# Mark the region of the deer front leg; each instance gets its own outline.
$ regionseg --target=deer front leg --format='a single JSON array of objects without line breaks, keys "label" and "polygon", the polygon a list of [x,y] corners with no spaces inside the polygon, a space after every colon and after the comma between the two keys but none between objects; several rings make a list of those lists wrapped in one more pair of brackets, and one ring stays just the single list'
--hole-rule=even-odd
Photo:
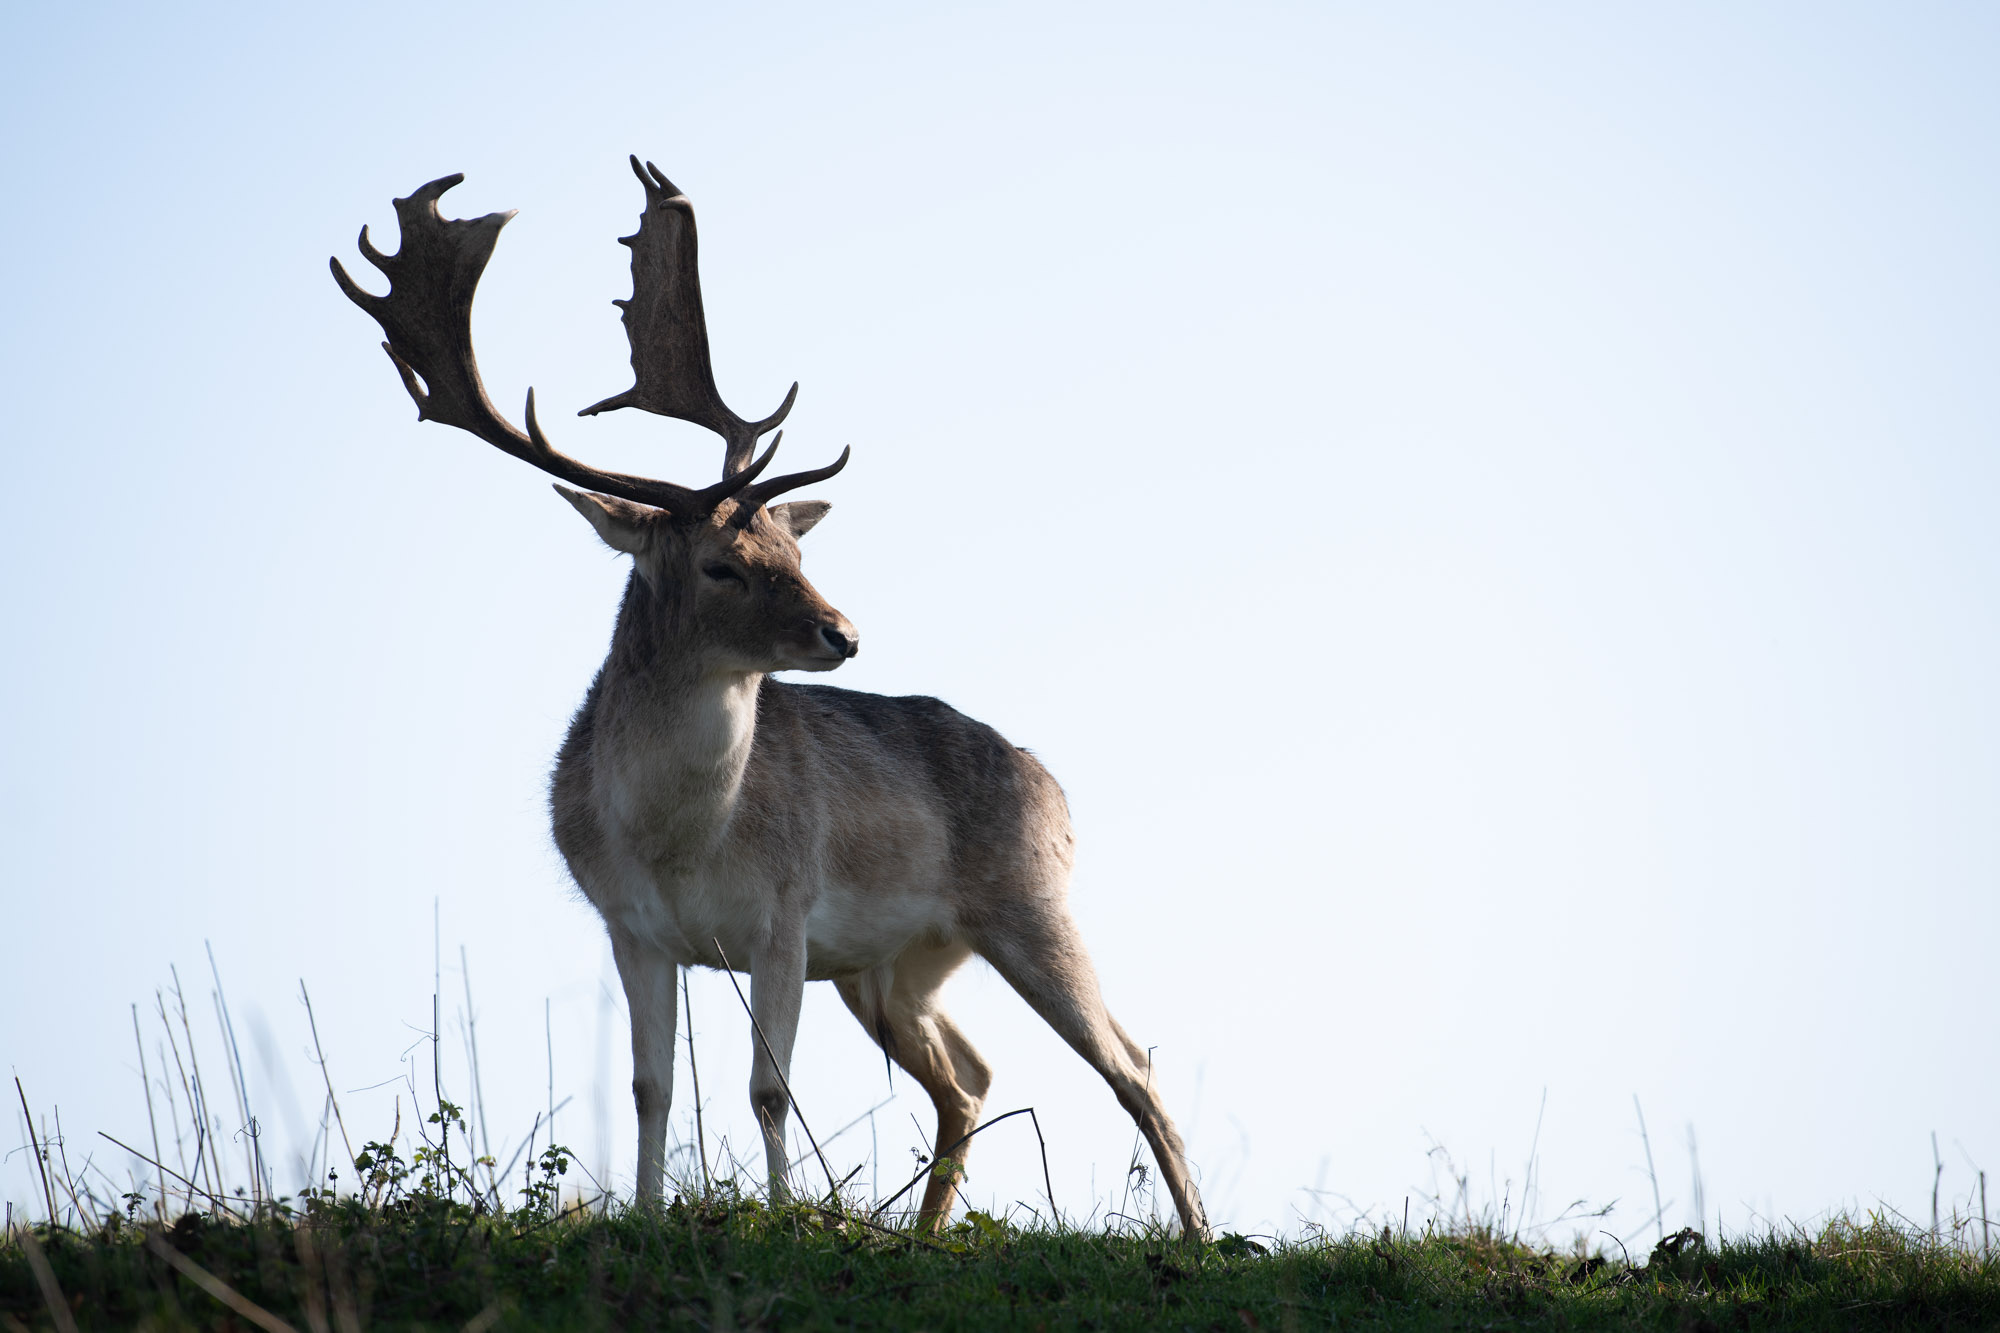
[{"label": "deer front leg", "polygon": [[628,933],[612,926],[610,933],[615,964],[628,1002],[633,1054],[633,1092],[638,1124],[636,1200],[641,1206],[657,1206],[663,1193],[666,1133],[673,1089],[674,1044],[677,1031],[677,966],[672,957],[635,939]]},{"label": "deer front leg", "polygon": [[780,921],[751,961],[751,1007],[755,1022],[753,1063],[749,1089],[751,1105],[763,1134],[773,1204],[783,1202],[791,1197],[787,1175],[788,1152],[785,1133],[790,1101],[786,1084],[802,1006],[806,967],[806,948],[803,921]]}]

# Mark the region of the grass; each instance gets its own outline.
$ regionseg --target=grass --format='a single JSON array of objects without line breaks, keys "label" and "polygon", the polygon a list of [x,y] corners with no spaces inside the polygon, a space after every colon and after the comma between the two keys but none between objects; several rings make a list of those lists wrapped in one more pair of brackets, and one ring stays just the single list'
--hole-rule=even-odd
[{"label": "grass", "polygon": [[1198,1246],[1159,1234],[1102,1234],[1066,1228],[1018,1228],[976,1213],[933,1241],[866,1224],[849,1210],[800,1205],[775,1208],[724,1189],[652,1210],[496,1213],[449,1199],[411,1195],[374,1207],[348,1195],[229,1221],[189,1212],[168,1228],[121,1220],[89,1233],[45,1226],[17,1229],[0,1252],[0,1328],[60,1328],[58,1308],[79,1328],[514,1329],[702,1328],[883,1329],[1095,1328],[1292,1329],[1358,1324],[1379,1329],[1974,1329],[2000,1326],[2000,1265],[1882,1222],[1831,1224],[1816,1235],[1708,1245],[1690,1231],[1667,1239],[1643,1264],[1520,1247],[1486,1230],[1308,1237],[1264,1248],[1237,1236]]},{"label": "grass", "polygon": [[273,1190],[218,974],[213,994],[225,1084],[211,1095],[178,975],[155,1005],[161,1033],[150,1067],[134,1010],[150,1135],[144,1147],[110,1140],[153,1172],[124,1191],[85,1154],[75,1170],[59,1118],[40,1127],[16,1081],[43,1213],[34,1221],[10,1212],[0,1242],[0,1330],[259,1328],[331,1333],[409,1329],[841,1328],[890,1329],[1294,1329],[1356,1325],[1385,1329],[2000,1329],[2000,1269],[1980,1210],[1925,1229],[1888,1215],[1718,1243],[1684,1229],[1644,1256],[1523,1244],[1521,1224],[1453,1209],[1454,1223],[1335,1234],[1317,1229],[1266,1245],[1237,1234],[1198,1244],[1126,1217],[1107,1230],[1036,1216],[1031,1224],[972,1211],[939,1236],[903,1230],[911,1218],[845,1193],[778,1207],[744,1189],[737,1170],[715,1179],[705,1157],[668,1207],[642,1210],[575,1187],[569,1150],[551,1141],[542,1115],[504,1166],[485,1147],[469,993],[463,1027],[473,1110],[463,1110],[444,1096],[435,998],[427,1116],[414,1064],[406,1088],[413,1114],[381,1140],[353,1145],[312,1027],[326,1100],[319,1133],[304,1168],[310,1186],[286,1196]]}]

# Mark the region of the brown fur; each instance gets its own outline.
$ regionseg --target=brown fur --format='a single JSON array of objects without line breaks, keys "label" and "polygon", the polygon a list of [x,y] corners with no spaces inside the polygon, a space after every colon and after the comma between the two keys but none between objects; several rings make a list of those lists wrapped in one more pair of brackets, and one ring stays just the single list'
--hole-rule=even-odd
[{"label": "brown fur", "polygon": [[[727,509],[693,524],[626,502],[570,494],[610,543],[636,556],[608,656],[562,746],[550,793],[556,840],[584,892],[605,917],[632,1010],[642,1198],[658,1197],[671,1076],[675,965],[735,965],[752,973],[752,1009],[771,1049],[756,1049],[750,1094],[764,1131],[774,1188],[782,1189],[787,1109],[783,1088],[805,980],[830,979],[866,1031],[930,1094],[940,1118],[934,1148],[962,1162],[992,1074],[937,1002],[942,983],[974,952],[987,959],[1106,1079],[1149,1139],[1187,1231],[1200,1235],[1206,1226],[1180,1141],[1148,1080],[1146,1057],[1103,1008],[1093,968],[1065,904],[1073,843],[1064,794],[1040,762],[987,727],[928,697],[892,698],[770,679],[770,670],[838,666],[820,631],[854,642],[853,628],[814,591],[800,570],[794,528],[816,522],[824,506],[774,506],[737,531]],[[950,1214],[956,1185],[947,1171],[929,1180],[920,1217],[935,1226]],[[725,565],[742,580],[740,586],[706,572]]]},{"label": "brown fur", "polygon": [[[807,978],[831,978],[866,1030],[930,1093],[940,1115],[935,1151],[966,1156],[958,1141],[975,1123],[991,1079],[989,1069],[936,1003],[944,979],[977,951],[1106,1079],[1147,1136],[1187,1233],[1207,1231],[1180,1141],[1149,1083],[1144,1056],[1105,1011],[1091,963],[1065,906],[1072,840],[1062,791],[1034,758],[932,698],[893,699],[769,680],[775,670],[831,670],[859,650],[854,629],[800,573],[797,540],[827,512],[822,502],[771,503],[777,496],[835,475],[847,462],[765,478],[778,438],[753,459],[756,442],[786,418],[798,386],[772,415],[754,423],[729,410],[714,385],[700,294],[692,205],[658,169],[630,159],[647,198],[632,248],[633,297],[623,307],[635,384],[584,414],[631,406],[701,424],[725,439],[723,480],[701,489],[598,469],[558,451],[541,430],[529,390],[524,432],[493,408],[471,353],[470,313],[476,284],[511,213],[446,221],[437,202],[462,176],[437,178],[395,203],[402,238],[393,257],[360,238],[362,253],[391,280],[387,295],[368,294],[333,260],[339,288],[383,327],[386,350],[423,418],[455,426],[588,493],[558,487],[608,544],[636,560],[608,654],[559,754],[550,797],[556,840],[580,888],[604,918],[631,1014],[640,1201],[660,1198],[674,1055],[677,966],[745,967],[758,1033],[749,1093],[763,1129],[774,1194],[784,1191],[787,1070]],[[948,1217],[956,1189],[950,1172],[932,1175],[920,1216],[934,1226]]]}]

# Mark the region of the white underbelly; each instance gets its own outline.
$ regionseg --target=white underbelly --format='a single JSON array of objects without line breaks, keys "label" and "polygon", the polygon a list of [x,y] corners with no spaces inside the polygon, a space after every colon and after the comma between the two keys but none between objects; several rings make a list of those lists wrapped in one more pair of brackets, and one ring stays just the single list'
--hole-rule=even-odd
[{"label": "white underbelly", "polygon": [[808,976],[815,979],[850,975],[876,968],[894,959],[915,940],[941,942],[954,936],[956,924],[947,904],[932,893],[922,894],[875,888],[865,892],[834,884],[820,894],[807,918]]},{"label": "white underbelly", "polygon": [[[778,899],[767,878],[718,866],[668,877],[631,864],[612,884],[586,886],[586,893],[611,926],[681,964],[746,969],[777,926]],[[953,914],[936,893],[894,886],[830,883],[814,894],[805,922],[808,977],[819,979],[849,975],[887,964],[914,941],[942,942],[956,934]]]}]

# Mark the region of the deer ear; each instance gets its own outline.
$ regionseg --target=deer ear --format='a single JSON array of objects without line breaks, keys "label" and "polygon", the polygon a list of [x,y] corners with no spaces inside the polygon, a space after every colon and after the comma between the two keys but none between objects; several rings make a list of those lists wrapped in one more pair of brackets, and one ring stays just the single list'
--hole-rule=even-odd
[{"label": "deer ear", "polygon": [[829,502],[813,500],[785,502],[767,506],[767,512],[796,539],[806,534],[828,513],[831,507]]},{"label": "deer ear", "polygon": [[584,516],[607,545],[618,551],[636,556],[646,549],[651,541],[653,509],[614,497],[594,493],[577,491],[558,484],[553,488]]}]

